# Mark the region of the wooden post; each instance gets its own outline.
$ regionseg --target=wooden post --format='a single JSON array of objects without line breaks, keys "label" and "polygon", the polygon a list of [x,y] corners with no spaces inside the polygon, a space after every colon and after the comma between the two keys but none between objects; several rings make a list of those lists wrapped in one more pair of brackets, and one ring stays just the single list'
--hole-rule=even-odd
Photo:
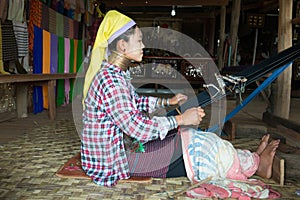
[{"label": "wooden post", "polygon": [[[293,67],[289,67],[279,76],[276,83],[274,103],[274,115],[284,118],[289,119],[290,107],[291,86],[292,68]],[[278,37],[278,52],[279,52],[292,46],[292,14],[293,0],[279,0],[279,10],[280,8],[279,14]]]},{"label": "wooden post", "polygon": [[56,116],[56,109],[55,92],[56,80],[49,80],[47,85],[48,87],[48,95],[49,109],[48,107],[49,111],[49,116],[50,120],[54,120]]},{"label": "wooden post", "polygon": [[28,85],[26,84],[22,84],[18,83],[20,84],[16,84],[16,98],[17,116],[19,118],[24,118],[28,117],[27,107],[28,103],[27,95],[28,91]]},{"label": "wooden post", "polygon": [[226,17],[226,6],[221,6],[220,11],[220,30],[219,37],[220,41],[218,51],[218,67],[220,71],[222,69],[224,65],[223,54],[224,50],[225,34]]},{"label": "wooden post", "polygon": [[[231,21],[230,32],[230,44],[232,48],[231,55],[234,55],[236,50],[237,37],[239,24],[240,13],[241,5],[241,0],[233,0],[232,3]],[[233,64],[235,67],[236,63],[236,60],[233,60]]]}]

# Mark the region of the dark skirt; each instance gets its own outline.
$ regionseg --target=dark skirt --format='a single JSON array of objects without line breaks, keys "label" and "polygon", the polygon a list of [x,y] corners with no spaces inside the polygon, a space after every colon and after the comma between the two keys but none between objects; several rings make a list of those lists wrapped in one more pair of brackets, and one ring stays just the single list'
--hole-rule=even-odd
[{"label": "dark skirt", "polygon": [[145,149],[145,153],[131,153],[127,155],[130,171],[130,175],[132,176],[160,178],[179,177],[187,177],[182,154],[181,138],[179,134],[175,130],[168,133],[168,134],[164,140],[156,140],[148,142],[144,145]]}]

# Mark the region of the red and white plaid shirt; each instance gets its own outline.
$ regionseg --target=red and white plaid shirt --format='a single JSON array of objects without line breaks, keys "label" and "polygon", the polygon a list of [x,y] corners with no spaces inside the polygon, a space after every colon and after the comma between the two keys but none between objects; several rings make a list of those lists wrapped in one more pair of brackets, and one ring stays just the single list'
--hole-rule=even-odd
[{"label": "red and white plaid shirt", "polygon": [[90,87],[85,102],[85,109],[83,115],[83,127],[81,148],[82,166],[88,175],[92,178],[94,182],[100,185],[113,186],[121,179],[126,179],[130,177],[128,164],[123,141],[123,135],[124,133],[140,141],[145,142],[159,138],[164,139],[169,130],[177,128],[177,124],[174,117],[154,117],[150,118],[142,112],[150,113],[155,111],[157,97],[141,97],[135,92],[135,88],[131,84],[127,74],[119,68],[108,63],[103,63],[102,69],[97,73]]}]

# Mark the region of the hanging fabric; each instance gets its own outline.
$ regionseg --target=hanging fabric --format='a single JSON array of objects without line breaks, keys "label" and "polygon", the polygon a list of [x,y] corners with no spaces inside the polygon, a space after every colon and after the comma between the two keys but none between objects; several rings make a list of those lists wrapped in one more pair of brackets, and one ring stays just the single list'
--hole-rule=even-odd
[{"label": "hanging fabric", "polygon": [[51,45],[50,50],[51,48],[50,53],[50,73],[57,73],[58,69],[58,39],[57,35],[53,34],[51,34]]},{"label": "hanging fabric", "polygon": [[63,29],[64,25],[64,16],[58,13],[56,13],[56,34],[61,37],[65,36],[64,35],[64,27]]},{"label": "hanging fabric", "polygon": [[2,53],[2,35],[1,20],[0,23],[0,74],[10,74],[4,70],[3,60]]},{"label": "hanging fabric", "polygon": [[56,32],[56,13],[53,9],[49,9],[49,32],[54,34],[58,34]]},{"label": "hanging fabric", "polygon": [[2,42],[3,60],[5,62],[10,61],[14,61],[17,57],[18,59],[18,50],[15,35],[13,30],[13,26],[12,21],[8,20],[6,20],[6,21],[2,23]]},{"label": "hanging fabric", "polygon": [[[74,56],[75,58],[74,49],[74,39],[70,39],[70,50],[69,65],[69,73],[74,73]],[[74,79],[70,79],[72,80],[69,79],[70,89],[69,94],[69,100],[70,104],[72,102],[73,90],[74,83]]]},{"label": "hanging fabric", "polygon": [[[50,72],[50,53],[51,41],[50,43],[51,37],[49,31],[43,30],[43,44],[42,42],[43,50],[43,55],[42,59],[43,59],[42,73],[45,74],[49,74]],[[48,109],[49,104],[48,103],[48,86],[43,86],[43,107],[46,109]]]},{"label": "hanging fabric", "polygon": [[25,57],[27,54],[28,56],[28,33],[27,24],[28,23],[24,22],[13,21],[13,28],[16,40],[17,47],[18,51],[18,57]]},{"label": "hanging fabric", "polygon": [[14,21],[23,22],[24,20],[24,7],[25,3],[24,0],[9,0],[8,14],[7,19],[10,20]]},{"label": "hanging fabric", "polygon": [[[65,58],[64,69],[64,73],[69,73],[70,67],[70,39],[66,38],[64,38],[64,42]],[[65,79],[65,104],[69,104],[70,85],[70,81],[69,79]]]},{"label": "hanging fabric", "polygon": [[49,31],[49,9],[47,5],[43,4],[42,7],[42,29]]},{"label": "hanging fabric", "polygon": [[[64,73],[64,64],[65,60],[64,55],[64,38],[62,37],[58,37],[58,68],[57,72],[60,73]],[[64,79],[57,81],[57,105],[58,107],[62,105],[64,102]]]},{"label": "hanging fabric", "polygon": [[63,17],[63,36],[66,38],[70,38],[70,33],[69,18],[67,17]]},{"label": "hanging fabric", "polygon": [[73,63],[74,61],[73,68],[73,72],[76,73],[77,71],[77,55],[78,57],[77,53],[78,49],[77,51],[78,47],[78,40],[74,39],[73,41],[74,45],[74,59]]},{"label": "hanging fabric", "polygon": [[[41,74],[42,72],[42,65],[43,61],[42,60],[42,53],[43,49],[41,44],[43,43],[43,34],[42,29],[41,29],[36,26],[34,26],[34,33],[33,52],[33,73],[36,74]],[[34,114],[38,113],[43,111],[43,102],[42,87],[40,86],[34,86],[33,99],[33,104]]]}]

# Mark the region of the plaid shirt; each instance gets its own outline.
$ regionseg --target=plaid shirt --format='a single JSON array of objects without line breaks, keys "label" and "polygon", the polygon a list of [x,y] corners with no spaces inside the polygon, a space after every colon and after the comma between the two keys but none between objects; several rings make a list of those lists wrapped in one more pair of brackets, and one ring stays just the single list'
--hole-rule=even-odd
[{"label": "plaid shirt", "polygon": [[124,133],[140,141],[145,142],[159,138],[164,139],[169,130],[176,128],[177,124],[174,117],[154,117],[151,119],[141,111],[152,113],[155,110],[157,97],[143,97],[138,96],[126,73],[119,68],[113,65],[104,62],[102,68],[95,77],[89,89],[85,102],[85,109],[83,115],[83,127],[81,148],[82,160],[82,167],[93,180],[96,184],[108,186],[112,186],[116,185],[118,180],[130,178],[129,168],[123,141],[123,135]]}]

